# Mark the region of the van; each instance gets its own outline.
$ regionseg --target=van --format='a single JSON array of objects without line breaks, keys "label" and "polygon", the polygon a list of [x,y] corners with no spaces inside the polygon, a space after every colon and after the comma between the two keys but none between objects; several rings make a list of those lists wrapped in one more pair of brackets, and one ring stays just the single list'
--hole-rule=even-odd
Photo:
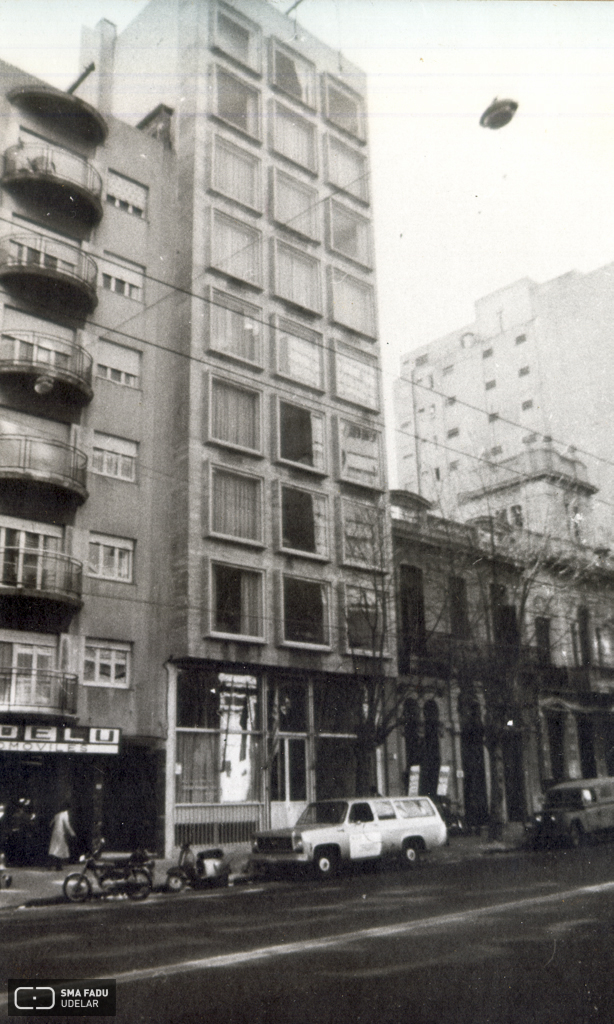
[{"label": "van", "polygon": [[604,833],[614,829],[614,777],[600,777],[602,778],[580,779],[560,783],[550,788],[545,794],[543,811],[534,815],[532,823],[533,846],[552,845],[562,841],[574,847],[580,846],[588,836]]}]

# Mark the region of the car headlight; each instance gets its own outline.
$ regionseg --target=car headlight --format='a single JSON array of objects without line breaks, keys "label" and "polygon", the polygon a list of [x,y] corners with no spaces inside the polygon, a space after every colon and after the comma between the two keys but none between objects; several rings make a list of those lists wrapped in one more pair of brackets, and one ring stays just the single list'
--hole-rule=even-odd
[{"label": "car headlight", "polygon": [[542,822],[543,818],[544,817],[540,814],[536,814],[534,817],[534,822],[538,824]]},{"label": "car headlight", "polygon": [[252,842],[252,852],[257,854],[258,850],[258,839],[254,838]]},{"label": "car headlight", "polygon": [[301,836],[296,836],[298,837],[293,837],[293,848],[294,852],[301,853],[304,851],[304,846],[303,841]]}]

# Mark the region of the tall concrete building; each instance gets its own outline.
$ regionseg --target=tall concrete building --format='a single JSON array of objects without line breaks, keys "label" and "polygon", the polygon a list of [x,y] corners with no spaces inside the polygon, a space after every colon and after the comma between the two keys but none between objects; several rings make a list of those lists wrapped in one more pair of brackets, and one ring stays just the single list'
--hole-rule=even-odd
[{"label": "tall concrete building", "polygon": [[[227,843],[248,840],[255,826],[293,821],[308,799],[352,792],[355,782],[357,674],[370,672],[375,572],[384,571],[388,540],[384,443],[371,224],[365,76],[263,0],[191,3],[153,0],[121,35],[106,21],[83,35],[83,79],[63,94],[10,68],[3,98],[5,162],[1,196],[5,235],[0,263],[2,318],[0,479],[3,573],[0,651],[5,658],[2,733],[15,780],[8,798],[28,790],[47,816],[60,791],[79,800],[78,825],[84,832],[96,825],[118,843],[130,843],[144,821],[142,837],[153,844],[156,819],[168,853],[184,840]],[[372,784],[393,792],[402,784],[395,748],[378,758]],[[88,759],[65,744],[88,750],[97,735],[109,749]],[[394,643],[388,637],[384,671],[394,673]],[[52,745],[34,757],[31,736]],[[105,810],[98,769],[104,756]]]},{"label": "tall concrete building", "polygon": [[440,503],[448,513],[458,512],[465,520],[492,510],[513,525],[521,523],[540,532],[561,534],[598,546],[611,547],[614,494],[614,468],[611,458],[611,426],[614,419],[614,401],[610,384],[614,374],[614,350],[611,344],[614,264],[585,275],[574,271],[541,285],[526,278],[477,301],[475,322],[406,355],[396,390],[396,419],[399,485]]}]

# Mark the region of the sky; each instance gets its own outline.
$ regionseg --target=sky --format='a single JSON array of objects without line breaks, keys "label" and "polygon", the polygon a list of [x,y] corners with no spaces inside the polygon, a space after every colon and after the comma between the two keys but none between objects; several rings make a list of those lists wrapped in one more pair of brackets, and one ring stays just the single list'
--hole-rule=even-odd
[{"label": "sky", "polygon": [[[586,272],[614,261],[614,2],[595,0],[303,0],[295,11],[298,35],[305,28],[367,71],[369,81],[369,124],[381,342],[384,356],[384,382],[390,421],[390,389],[403,353],[472,322],[475,300],[525,276],[541,283],[574,269]],[[103,16],[123,29],[146,4],[140,0],[0,0],[0,57],[64,89],[79,73],[80,24],[94,27]],[[495,97],[512,98],[520,105],[512,123],[496,132],[480,127],[478,118]],[[287,11],[293,0],[270,0],[280,11]]]}]

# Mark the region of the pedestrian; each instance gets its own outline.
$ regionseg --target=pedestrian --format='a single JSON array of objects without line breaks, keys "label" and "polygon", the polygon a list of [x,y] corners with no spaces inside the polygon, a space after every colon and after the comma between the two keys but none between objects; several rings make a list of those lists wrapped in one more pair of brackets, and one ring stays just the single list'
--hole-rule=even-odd
[{"label": "pedestrian", "polygon": [[67,801],[61,807],[52,820],[51,825],[52,828],[49,849],[49,856],[54,864],[56,872],[62,870],[64,863],[70,858],[69,837],[75,838],[76,836],[70,821],[70,805]]}]

